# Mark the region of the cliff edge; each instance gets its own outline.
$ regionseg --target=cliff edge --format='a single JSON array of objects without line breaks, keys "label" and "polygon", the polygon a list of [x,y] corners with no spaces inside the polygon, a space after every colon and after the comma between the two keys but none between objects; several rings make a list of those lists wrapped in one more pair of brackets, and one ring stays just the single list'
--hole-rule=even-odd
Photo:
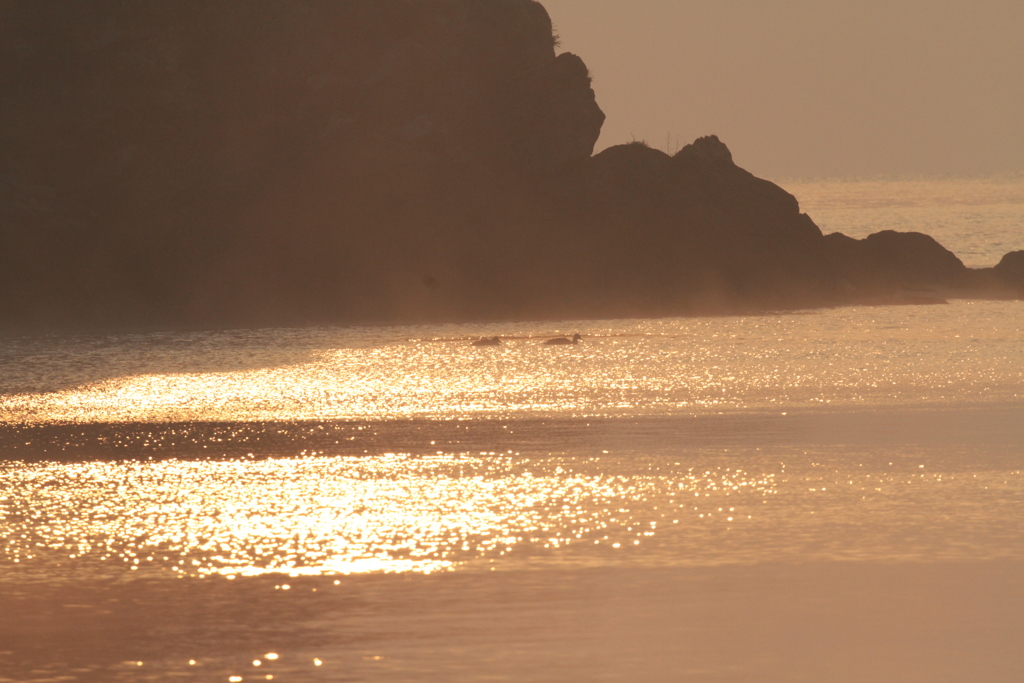
[{"label": "cliff edge", "polygon": [[654,315],[827,305],[871,298],[908,287],[969,286],[979,291],[1024,291],[1015,259],[975,278],[920,237],[881,235],[860,242],[822,234],[789,193],[736,167],[725,144],[710,135],[671,156],[639,144],[617,146],[592,156],[604,119],[582,58],[557,51],[547,11],[533,0],[217,0],[62,3],[19,0],[0,6],[0,327],[6,329],[126,328]]}]

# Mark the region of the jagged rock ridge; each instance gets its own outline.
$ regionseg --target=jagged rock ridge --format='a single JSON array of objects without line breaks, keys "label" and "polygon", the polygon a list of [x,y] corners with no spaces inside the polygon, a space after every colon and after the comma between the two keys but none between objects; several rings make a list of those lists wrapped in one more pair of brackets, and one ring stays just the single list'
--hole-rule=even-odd
[{"label": "jagged rock ridge", "polygon": [[533,0],[254,0],[43,3],[21,0],[0,5],[0,322],[3,327],[151,327],[682,314],[842,303],[930,285],[1017,288],[1023,282],[1014,260],[982,275],[960,268],[918,237],[875,236],[861,242],[823,235],[790,194],[736,167],[726,146],[710,135],[670,156],[639,144],[614,147],[591,157],[603,120],[584,61],[569,53],[556,54],[548,12]]}]

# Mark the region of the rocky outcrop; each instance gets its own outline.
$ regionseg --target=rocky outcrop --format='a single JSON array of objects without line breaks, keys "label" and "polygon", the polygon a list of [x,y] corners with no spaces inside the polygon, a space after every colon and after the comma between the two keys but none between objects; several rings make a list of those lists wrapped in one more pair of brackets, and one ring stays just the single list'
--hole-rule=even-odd
[{"label": "rocky outcrop", "polygon": [[1024,297],[1024,250],[1007,253],[992,270],[994,275],[1000,283]]},{"label": "rocky outcrop", "polygon": [[[702,137],[672,156],[638,143],[613,147],[591,156],[604,119],[582,58],[556,53],[549,16],[534,0],[204,0],[62,3],[19,1],[0,4],[0,328],[204,326],[678,314],[825,305],[907,287],[956,286],[967,269],[925,235],[884,233],[859,241],[823,235],[788,192],[735,166],[728,148],[715,136]],[[1004,289],[1020,281],[1014,259],[971,285]]]},{"label": "rocky outcrop", "polygon": [[829,301],[833,282],[820,254],[821,231],[800,210],[794,197],[774,184],[755,177],[734,164],[728,148],[714,136],[699,139],[672,156],[639,143],[611,147],[598,154],[557,186],[557,197],[568,225],[577,226],[566,235],[565,261],[588,264],[586,271],[575,274],[575,286],[586,292],[599,292],[603,307],[618,302],[614,313],[654,314],[818,305]]},{"label": "rocky outcrop", "polygon": [[471,285],[489,252],[501,250],[508,206],[523,207],[536,180],[589,159],[603,122],[584,63],[572,54],[555,55],[551,23],[543,6],[531,0],[304,0],[288,3],[265,0],[185,0],[179,2],[101,0],[74,5],[14,1],[0,7],[0,322],[139,325],[214,324],[480,315]]},{"label": "rocky outcrop", "polygon": [[827,258],[847,295],[855,298],[872,297],[930,291],[938,288],[944,291],[967,286],[970,277],[969,271],[960,260],[931,237],[921,233],[884,230],[857,241],[838,232],[824,237]]},{"label": "rocky outcrop", "polygon": [[824,237],[827,260],[839,281],[839,301],[853,303],[944,303],[946,297],[987,298],[1014,298],[1024,296],[1024,252],[1011,252],[994,268],[968,268],[951,252],[931,237],[922,233],[885,230],[857,240],[837,232]]}]

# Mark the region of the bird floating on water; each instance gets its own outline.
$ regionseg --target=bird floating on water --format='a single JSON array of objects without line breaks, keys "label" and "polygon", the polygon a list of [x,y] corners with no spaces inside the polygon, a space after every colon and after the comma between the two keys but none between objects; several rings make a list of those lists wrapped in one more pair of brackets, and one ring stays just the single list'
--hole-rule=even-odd
[{"label": "bird floating on water", "polygon": [[565,337],[561,337],[549,339],[544,342],[545,345],[559,345],[578,344],[582,339],[581,334],[577,333],[570,339]]},{"label": "bird floating on water", "polygon": [[471,343],[474,346],[496,346],[501,344],[501,341],[499,337],[496,336],[491,338],[482,338]]}]

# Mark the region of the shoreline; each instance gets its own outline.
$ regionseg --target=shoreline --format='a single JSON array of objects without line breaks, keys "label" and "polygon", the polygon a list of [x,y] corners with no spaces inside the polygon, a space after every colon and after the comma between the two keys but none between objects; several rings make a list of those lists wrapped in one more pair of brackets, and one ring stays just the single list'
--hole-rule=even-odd
[{"label": "shoreline", "polygon": [[[532,317],[480,317],[425,319],[413,318],[390,320],[359,319],[345,320],[269,321],[223,326],[194,325],[88,326],[34,326],[4,327],[0,321],[0,340],[27,340],[45,337],[109,337],[154,334],[226,333],[278,329],[282,330],[411,327],[457,325],[495,325],[538,324],[570,322],[599,322],[611,320],[652,320],[708,318],[755,317],[785,314],[809,313],[863,306],[870,307],[942,305],[955,301],[981,301],[985,302],[1024,301],[1024,293],[1008,288],[995,291],[987,291],[970,288],[935,287],[880,294],[857,294],[856,298],[815,304],[795,303],[791,306],[740,306],[669,312],[650,311],[648,316],[639,311],[634,315],[597,315],[581,318],[564,315],[552,315]],[[991,268],[973,268],[970,270],[991,270]]]}]

